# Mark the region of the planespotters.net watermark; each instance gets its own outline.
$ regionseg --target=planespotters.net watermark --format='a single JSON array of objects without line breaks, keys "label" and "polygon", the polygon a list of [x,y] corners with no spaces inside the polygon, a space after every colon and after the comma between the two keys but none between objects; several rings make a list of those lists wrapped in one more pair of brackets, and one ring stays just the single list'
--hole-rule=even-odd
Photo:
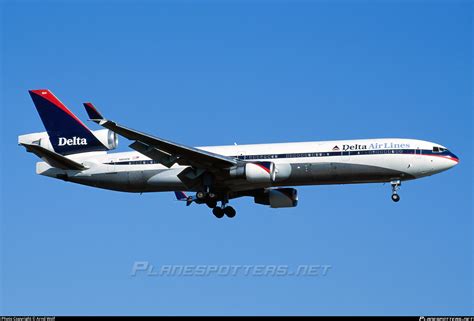
[{"label": "planespotters.net watermark", "polygon": [[152,277],[208,277],[212,276],[225,277],[236,277],[240,276],[249,277],[326,277],[333,266],[325,264],[309,265],[298,265],[294,266],[286,265],[239,265],[235,264],[213,265],[156,265],[152,264],[148,261],[135,261],[132,266],[130,276],[135,277],[141,276]]}]

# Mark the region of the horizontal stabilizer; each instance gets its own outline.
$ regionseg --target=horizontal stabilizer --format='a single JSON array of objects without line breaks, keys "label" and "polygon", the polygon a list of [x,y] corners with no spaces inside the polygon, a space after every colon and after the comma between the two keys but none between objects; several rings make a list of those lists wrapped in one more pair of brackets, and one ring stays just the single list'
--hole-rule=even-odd
[{"label": "horizontal stabilizer", "polygon": [[62,169],[67,170],[82,170],[87,169],[83,165],[57,153],[44,148],[38,145],[32,144],[21,143],[21,145],[25,147],[27,151],[33,153],[53,167]]}]

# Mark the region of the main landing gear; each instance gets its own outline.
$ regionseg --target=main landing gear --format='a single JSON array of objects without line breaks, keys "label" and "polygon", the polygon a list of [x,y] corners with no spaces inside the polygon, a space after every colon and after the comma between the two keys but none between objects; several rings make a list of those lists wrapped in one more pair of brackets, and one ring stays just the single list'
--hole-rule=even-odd
[{"label": "main landing gear", "polygon": [[219,207],[216,206],[212,211],[213,213],[217,218],[221,218],[225,215],[230,218],[231,218],[235,217],[236,213],[235,209],[232,207],[231,206]]},{"label": "main landing gear", "polygon": [[221,206],[219,207],[214,207],[212,212],[217,218],[221,218],[225,215],[230,218],[231,218],[235,217],[236,213],[235,209],[233,207],[225,205],[228,203],[228,199],[227,197],[221,201]]},{"label": "main landing gear", "polygon": [[204,203],[210,208],[215,208],[217,205],[217,196],[215,193],[209,192],[198,191],[196,194],[197,203],[201,203],[200,204]]},{"label": "main landing gear", "polygon": [[396,202],[400,201],[400,197],[398,194],[398,190],[401,185],[401,181],[399,180],[393,180],[395,181],[391,181],[392,191],[392,196],[391,194],[392,201]]},{"label": "main landing gear", "polygon": [[235,217],[236,213],[235,209],[231,206],[227,206],[228,201],[227,199],[221,200],[221,206],[217,206],[218,198],[216,194],[211,192],[198,191],[196,194],[196,198],[198,203],[204,203],[210,208],[212,208],[212,212],[217,218],[221,218],[225,215],[230,218]]}]

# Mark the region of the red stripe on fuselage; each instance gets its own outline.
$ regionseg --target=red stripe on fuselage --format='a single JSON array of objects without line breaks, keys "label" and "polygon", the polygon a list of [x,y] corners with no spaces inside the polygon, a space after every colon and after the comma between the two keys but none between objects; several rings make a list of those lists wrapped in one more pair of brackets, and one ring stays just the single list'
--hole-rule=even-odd
[{"label": "red stripe on fuselage", "polygon": [[431,156],[438,157],[454,161],[454,162],[459,163],[459,159],[449,156],[440,155],[428,154],[418,154],[418,156]]}]

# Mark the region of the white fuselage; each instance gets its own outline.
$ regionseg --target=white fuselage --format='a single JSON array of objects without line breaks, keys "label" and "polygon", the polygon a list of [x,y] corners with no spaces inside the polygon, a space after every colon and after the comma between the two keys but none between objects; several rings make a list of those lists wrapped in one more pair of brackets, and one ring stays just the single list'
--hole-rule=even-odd
[{"label": "white fuselage", "polygon": [[[225,183],[231,191],[240,191],[277,186],[285,186],[387,182],[394,180],[408,180],[431,175],[448,169],[458,163],[457,157],[441,145],[425,141],[408,139],[372,139],[287,143],[197,147],[203,150],[222,155],[234,157],[247,162],[266,161],[273,162],[277,169],[276,179],[267,183],[254,183],[239,179],[230,179]],[[87,170],[77,171],[54,168],[43,162],[37,163],[37,173],[81,184],[114,190],[130,192],[150,192],[187,190],[177,175],[187,167],[175,164],[170,169],[137,152],[133,151],[116,153],[95,152],[71,155],[68,157],[86,166]]]}]

